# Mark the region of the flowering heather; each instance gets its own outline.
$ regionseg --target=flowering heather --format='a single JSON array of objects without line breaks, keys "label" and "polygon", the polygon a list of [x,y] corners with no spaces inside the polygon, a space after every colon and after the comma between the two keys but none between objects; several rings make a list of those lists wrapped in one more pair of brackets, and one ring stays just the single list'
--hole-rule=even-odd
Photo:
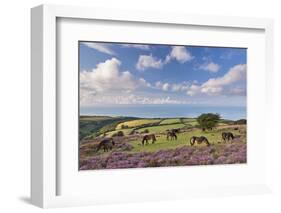
[{"label": "flowering heather", "polygon": [[154,152],[137,152],[139,153],[129,152],[132,150],[132,146],[127,143],[120,143],[114,151],[109,153],[105,156],[98,156],[90,157],[80,160],[80,170],[103,169],[137,168],[152,167],[184,166],[199,165],[228,164],[245,163],[247,162],[246,143],[235,143],[223,145],[212,145],[208,147],[196,147],[184,146],[177,148],[173,149],[161,150]]}]

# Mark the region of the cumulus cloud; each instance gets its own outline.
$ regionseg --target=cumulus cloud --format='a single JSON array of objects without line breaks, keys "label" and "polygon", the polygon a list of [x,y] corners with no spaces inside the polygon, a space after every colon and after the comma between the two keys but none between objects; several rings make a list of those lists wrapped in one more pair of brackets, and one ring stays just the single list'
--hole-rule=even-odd
[{"label": "cumulus cloud", "polygon": [[246,64],[238,64],[230,69],[224,76],[217,78],[213,78],[209,79],[205,84],[204,82],[204,86],[222,86],[226,85],[231,84],[240,80],[245,80],[246,78]]},{"label": "cumulus cloud", "polygon": [[218,72],[220,68],[221,67],[217,64],[213,62],[209,62],[211,63],[207,63],[200,65],[199,69],[200,69],[214,73]]},{"label": "cumulus cloud", "polygon": [[185,91],[189,88],[189,84],[185,82],[182,83],[174,84],[171,85],[171,91],[174,92],[178,92]]},{"label": "cumulus cloud", "polygon": [[82,71],[80,74],[80,83],[82,88],[87,88],[97,92],[100,92],[110,90],[132,90],[136,87],[134,79],[132,75],[129,71],[120,71],[120,67],[121,63],[118,59],[114,58],[107,60],[104,62],[98,64],[95,69],[94,69],[90,71]]},{"label": "cumulus cloud", "polygon": [[129,47],[145,50],[149,50],[150,49],[149,45],[135,44],[122,44],[121,46],[125,47]]},{"label": "cumulus cloud", "polygon": [[111,55],[115,55],[114,51],[110,48],[110,44],[103,43],[87,42],[82,42],[82,44],[90,48],[97,50],[97,51]]},{"label": "cumulus cloud", "polygon": [[246,79],[246,71],[247,69],[245,64],[238,64],[230,69],[224,76],[216,78],[211,78],[207,81],[200,85],[193,84],[186,93],[191,96],[199,94],[215,95],[228,94],[238,95],[239,94],[245,94],[245,89],[241,88],[231,89],[227,86],[229,86],[235,83]]},{"label": "cumulus cloud", "polygon": [[170,60],[174,59],[181,63],[184,63],[193,59],[194,58],[191,54],[187,49],[186,47],[182,46],[173,46],[171,52],[166,56],[165,63],[171,62],[170,61]]},{"label": "cumulus cloud", "polygon": [[193,59],[194,58],[191,54],[187,49],[186,47],[182,46],[173,46],[169,54],[167,55],[166,56],[164,60],[155,58],[151,55],[140,55],[138,61],[136,65],[136,68],[139,70],[145,70],[149,68],[160,69],[166,64],[167,64],[172,60],[176,60],[180,63],[184,63]]},{"label": "cumulus cloud", "polygon": [[151,88],[154,88],[159,89],[164,91],[179,92],[183,92],[188,90],[189,89],[189,85],[191,85],[187,82],[175,83],[170,83],[158,81],[153,85],[155,86]]},{"label": "cumulus cloud", "polygon": [[162,88],[164,91],[168,91],[170,87],[169,83],[164,83],[162,87]]},{"label": "cumulus cloud", "polygon": [[188,88],[187,93],[189,96],[193,96],[199,93],[200,93],[200,88],[201,90],[200,86],[196,85],[192,84],[194,85],[191,85],[189,89]]},{"label": "cumulus cloud", "polygon": [[82,71],[80,74],[80,95],[82,103],[90,103],[94,101],[94,97],[100,94],[109,94],[121,92],[129,93],[134,90],[139,86],[149,85],[144,79],[135,79],[133,75],[128,71],[121,71],[120,68],[121,63],[117,58],[113,58],[97,65],[96,68],[90,71]]},{"label": "cumulus cloud", "polygon": [[151,55],[140,55],[137,63],[136,66],[137,69],[142,71],[147,69],[150,68],[158,69],[162,68],[163,64],[162,60],[156,58]]}]

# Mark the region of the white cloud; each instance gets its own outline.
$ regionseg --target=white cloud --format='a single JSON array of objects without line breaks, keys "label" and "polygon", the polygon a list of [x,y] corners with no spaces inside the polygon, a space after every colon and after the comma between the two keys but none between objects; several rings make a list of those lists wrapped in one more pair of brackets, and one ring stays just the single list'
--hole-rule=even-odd
[{"label": "white cloud", "polygon": [[125,47],[129,47],[145,50],[149,50],[150,49],[149,45],[135,44],[122,44],[121,46]]},{"label": "white cloud", "polygon": [[120,71],[120,67],[121,63],[118,59],[113,58],[97,65],[96,68],[90,71],[82,71],[80,74],[80,95],[82,104],[86,103],[88,104],[95,100],[93,97],[102,94],[124,92],[129,93],[134,90],[139,86],[144,85],[148,83],[143,79],[139,80],[134,79],[133,75],[128,71]]},{"label": "white cloud", "polygon": [[125,96],[123,95],[102,95],[104,96],[95,97],[95,105],[103,105],[122,104],[179,104],[186,103],[186,101],[184,102],[180,100],[174,99],[169,96],[157,97],[151,97],[147,95],[141,95],[129,94]]},{"label": "white cloud", "polygon": [[142,78],[140,78],[138,82],[140,86],[147,87],[151,87],[151,84],[144,79]]},{"label": "white cloud", "polygon": [[245,88],[237,87],[236,88],[232,88],[227,92],[231,95],[244,96],[246,95],[246,91]]},{"label": "white cloud", "polygon": [[164,91],[168,91],[170,87],[169,83],[164,83],[162,87],[163,92]]},{"label": "white cloud", "polygon": [[150,68],[158,69],[162,68],[163,64],[162,60],[160,58],[159,60],[151,55],[140,55],[138,61],[136,65],[136,67],[138,70],[142,70],[142,71],[147,69]]},{"label": "white cloud", "polygon": [[230,69],[224,76],[216,78],[212,78],[200,85],[193,84],[186,93],[191,96],[199,94],[216,95],[229,94],[236,95],[241,94],[245,94],[245,89],[241,88],[235,90],[233,89],[229,89],[228,86],[240,81],[247,79],[246,78],[246,72],[247,68],[245,64],[238,64]]},{"label": "white cloud", "polygon": [[188,90],[190,86],[190,83],[186,82],[180,82],[182,83],[172,84],[171,87],[171,91],[176,92],[180,92],[180,91],[182,92]]},{"label": "white cloud", "polygon": [[211,63],[206,63],[201,65],[199,68],[200,69],[211,72],[215,73],[219,71],[220,67],[219,65],[213,62],[209,62]]},{"label": "white cloud", "polygon": [[171,52],[166,56],[165,63],[171,62],[169,61],[172,59],[174,59],[180,62],[180,63],[184,63],[193,59],[194,58],[188,50],[183,46],[173,46]]},{"label": "white cloud", "polygon": [[154,88],[159,89],[165,91],[177,92],[181,92],[185,91],[189,89],[189,85],[191,85],[187,82],[175,83],[170,83],[164,82],[164,83],[160,81],[158,81],[153,85],[155,86],[151,88]]},{"label": "white cloud", "polygon": [[193,96],[199,93],[200,91],[200,86],[196,85],[192,84],[194,85],[191,85],[187,92],[187,93],[189,96]]},{"label": "white cloud", "polygon": [[176,60],[181,63],[184,63],[193,59],[194,58],[191,54],[185,47],[181,46],[173,46],[171,52],[166,56],[165,60],[159,59],[156,58],[151,55],[140,55],[138,61],[136,65],[136,68],[139,70],[145,70],[149,68],[160,69],[166,64],[170,62],[172,59]]},{"label": "white cloud", "polygon": [[90,48],[97,50],[97,51],[111,55],[115,55],[114,51],[112,49],[111,51],[110,44],[103,43],[87,42],[83,42],[82,44]]},{"label": "white cloud", "polygon": [[230,69],[224,76],[217,78],[212,78],[203,84],[203,86],[222,86],[226,85],[231,84],[240,80],[245,80],[246,78],[246,64],[238,64]]}]

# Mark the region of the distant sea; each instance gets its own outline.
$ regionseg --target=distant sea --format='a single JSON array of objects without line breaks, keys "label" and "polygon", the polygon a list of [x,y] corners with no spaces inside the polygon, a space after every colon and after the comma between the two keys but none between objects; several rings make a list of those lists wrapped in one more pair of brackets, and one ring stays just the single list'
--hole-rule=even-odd
[{"label": "distant sea", "polygon": [[223,119],[235,120],[242,119],[246,118],[246,107],[234,106],[235,107],[225,106],[206,106],[184,105],[166,105],[123,105],[105,106],[83,107],[80,108],[80,115],[93,115],[116,116],[141,117],[142,118],[161,118],[184,117],[196,117],[203,113],[216,113],[220,114]]}]

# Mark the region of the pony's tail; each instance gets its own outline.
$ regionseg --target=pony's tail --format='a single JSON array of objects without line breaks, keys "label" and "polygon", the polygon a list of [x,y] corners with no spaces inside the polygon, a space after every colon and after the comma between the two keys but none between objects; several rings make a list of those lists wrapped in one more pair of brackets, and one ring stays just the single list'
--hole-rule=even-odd
[{"label": "pony's tail", "polygon": [[193,139],[195,138],[191,137],[190,140],[190,145],[193,146],[194,144]]}]

